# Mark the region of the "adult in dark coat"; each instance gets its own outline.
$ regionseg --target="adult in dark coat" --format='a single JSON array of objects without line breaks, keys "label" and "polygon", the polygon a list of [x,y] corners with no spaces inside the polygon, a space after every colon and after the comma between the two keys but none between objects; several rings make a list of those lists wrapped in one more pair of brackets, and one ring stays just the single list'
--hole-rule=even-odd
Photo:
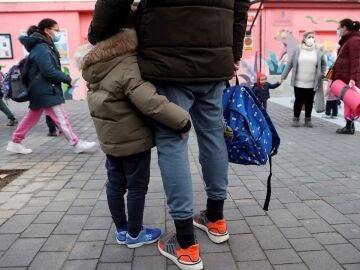
[{"label": "adult in dark coat", "polygon": [[[333,81],[337,80],[341,80],[350,86],[355,85],[360,88],[360,21],[353,21],[350,19],[343,19],[339,24],[337,31],[340,41],[339,40],[340,47],[338,51],[338,57],[333,68]],[[344,104],[344,115],[346,122],[346,126],[336,131],[339,134],[355,134],[355,127],[354,123],[355,117],[351,112],[349,108]]]},{"label": "adult in dark coat", "polygon": [[[193,225],[205,231],[211,240],[216,243],[222,243],[229,239],[226,222],[223,215],[223,207],[227,192],[228,175],[228,162],[222,118],[222,94],[225,81],[233,77],[234,72],[239,68],[239,62],[241,58],[250,0],[142,0],[138,7],[137,33],[138,37],[138,61],[142,77],[153,82],[160,94],[164,95],[171,101],[189,111],[196,133],[199,145],[199,158],[206,187],[207,199],[206,210],[194,215],[193,207],[192,182],[187,150],[188,140],[181,140],[177,134],[165,127],[155,123],[155,138],[158,152],[160,169],[170,212],[175,224],[176,234],[165,234],[159,239],[158,248],[161,254],[173,261],[181,269],[203,269],[203,264],[199,254],[199,245],[195,239]],[[88,40],[94,44],[117,32],[120,25],[125,22],[131,8],[132,0],[98,0],[89,30]]]},{"label": "adult in dark coat", "polygon": [[31,26],[28,30],[29,36],[24,36],[20,37],[20,41],[25,47],[29,53],[28,60],[26,60],[23,74],[28,85],[30,102],[29,106],[29,110],[18,126],[13,134],[12,139],[8,144],[6,149],[12,153],[28,154],[33,151],[27,148],[21,143],[27,134],[37,123],[44,112],[51,118],[71,145],[73,146],[76,153],[84,152],[90,150],[96,145],[95,142],[87,142],[79,139],[74,133],[65,111],[63,107],[64,99],[61,87],[61,83],[71,84],[71,78],[63,73],[60,65],[59,54],[55,47],[54,43],[60,39],[59,32],[59,27],[56,21],[49,19],[44,19],[36,26]]}]

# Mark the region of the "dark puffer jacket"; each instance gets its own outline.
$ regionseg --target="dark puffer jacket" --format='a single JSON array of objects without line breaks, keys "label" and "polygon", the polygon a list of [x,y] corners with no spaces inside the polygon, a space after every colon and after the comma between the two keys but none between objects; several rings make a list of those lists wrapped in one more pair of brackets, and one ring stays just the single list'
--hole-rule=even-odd
[{"label": "dark puffer jacket", "polygon": [[25,47],[28,52],[30,52],[29,58],[29,70],[28,74],[29,82],[29,91],[30,103],[29,107],[32,109],[36,109],[54,106],[65,102],[61,86],[61,83],[70,83],[70,77],[64,74],[61,69],[58,53],[52,42],[42,35],[38,33],[35,33],[30,36],[20,36],[20,41]]},{"label": "dark puffer jacket", "polygon": [[346,34],[341,38],[339,42],[340,46],[338,58],[334,66],[333,80],[337,80],[339,79],[348,84],[350,80],[354,80],[357,87],[360,87],[360,32],[353,31]]},{"label": "dark puffer jacket", "polygon": [[[233,62],[241,59],[249,4],[249,0],[149,0],[140,2],[139,10],[138,29],[139,49],[139,64],[143,78],[155,81],[169,81],[189,83],[219,81],[227,80],[233,76]],[[89,42],[95,43],[113,34],[114,28],[114,17],[121,18],[121,10],[127,13],[131,0],[97,0],[94,16],[89,31]],[[121,26],[119,21],[117,26]]]}]

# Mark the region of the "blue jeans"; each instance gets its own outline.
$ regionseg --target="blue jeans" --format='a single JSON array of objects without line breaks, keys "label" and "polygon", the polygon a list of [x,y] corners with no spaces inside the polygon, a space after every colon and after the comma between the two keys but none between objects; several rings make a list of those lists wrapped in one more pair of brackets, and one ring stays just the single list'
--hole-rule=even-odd
[{"label": "blue jeans", "polygon": [[[109,208],[114,222],[117,228],[122,228],[127,227],[129,234],[134,237],[138,235],[142,227],[145,201],[145,197],[147,192],[150,176],[150,168],[151,150],[124,157],[116,157],[107,155],[106,163],[105,165],[107,170],[108,180],[106,184],[106,190]],[[128,218],[126,217],[125,208],[124,196],[127,191],[127,202]]]},{"label": "blue jeans", "polygon": [[[224,132],[222,102],[222,95],[225,84],[221,83],[183,84],[157,84],[155,85],[159,94],[166,96],[170,101],[189,111],[197,137],[199,148],[199,161],[201,165],[205,184],[205,188],[208,198],[215,200],[226,200],[228,177],[228,158],[224,136]],[[155,123],[155,137],[158,154],[158,160],[168,204],[172,218],[175,220],[185,220],[193,217],[193,205],[192,182],[188,156],[188,139],[183,140],[176,131],[171,130],[160,124]]]}]

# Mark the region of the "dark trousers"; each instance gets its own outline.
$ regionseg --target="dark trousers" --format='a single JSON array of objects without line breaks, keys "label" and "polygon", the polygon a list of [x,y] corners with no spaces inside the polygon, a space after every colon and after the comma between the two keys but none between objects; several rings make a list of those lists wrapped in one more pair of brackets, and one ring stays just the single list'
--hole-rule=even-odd
[{"label": "dark trousers", "polygon": [[338,114],[338,105],[339,101],[337,100],[329,100],[327,101],[326,102],[325,114],[327,115],[330,115],[332,111],[332,116],[336,117]]},{"label": "dark trousers", "polygon": [[266,111],[267,109],[267,100],[263,101],[260,101],[260,102]]},{"label": "dark trousers", "polygon": [[[127,226],[128,233],[133,237],[136,237],[140,232],[142,225],[146,193],[147,193],[150,176],[150,168],[151,150],[124,157],[116,157],[107,155],[106,164],[108,179],[106,186],[108,204],[113,220],[117,228],[123,228]],[[126,216],[124,196],[127,191],[127,200],[128,220]]]},{"label": "dark trousers", "polygon": [[305,117],[310,119],[313,106],[314,99],[315,93],[313,89],[308,88],[304,88],[294,87],[295,94],[294,111],[294,117],[300,117],[300,115],[303,104],[305,104]]},{"label": "dark trousers", "polygon": [[47,115],[46,116],[46,123],[49,129],[49,132],[52,133],[56,132],[58,130],[56,129],[57,127],[54,121]]},{"label": "dark trousers", "polygon": [[15,116],[13,114],[2,99],[0,99],[0,110],[6,115],[9,120],[15,120]]}]

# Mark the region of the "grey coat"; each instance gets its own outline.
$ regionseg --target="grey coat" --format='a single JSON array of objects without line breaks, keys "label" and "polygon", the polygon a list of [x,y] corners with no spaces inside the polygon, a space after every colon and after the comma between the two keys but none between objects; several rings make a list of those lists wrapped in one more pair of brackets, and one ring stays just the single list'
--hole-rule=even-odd
[{"label": "grey coat", "polygon": [[[316,46],[317,56],[317,64],[315,78],[314,91],[322,90],[323,92],[323,75],[324,77],[327,69],[327,63],[326,58],[321,48],[317,47]],[[291,80],[291,86],[295,86],[295,79],[297,74],[298,68],[298,61],[300,53],[301,45],[299,45],[295,49],[282,74],[281,77],[284,81],[286,79],[291,69],[293,69]]]}]

